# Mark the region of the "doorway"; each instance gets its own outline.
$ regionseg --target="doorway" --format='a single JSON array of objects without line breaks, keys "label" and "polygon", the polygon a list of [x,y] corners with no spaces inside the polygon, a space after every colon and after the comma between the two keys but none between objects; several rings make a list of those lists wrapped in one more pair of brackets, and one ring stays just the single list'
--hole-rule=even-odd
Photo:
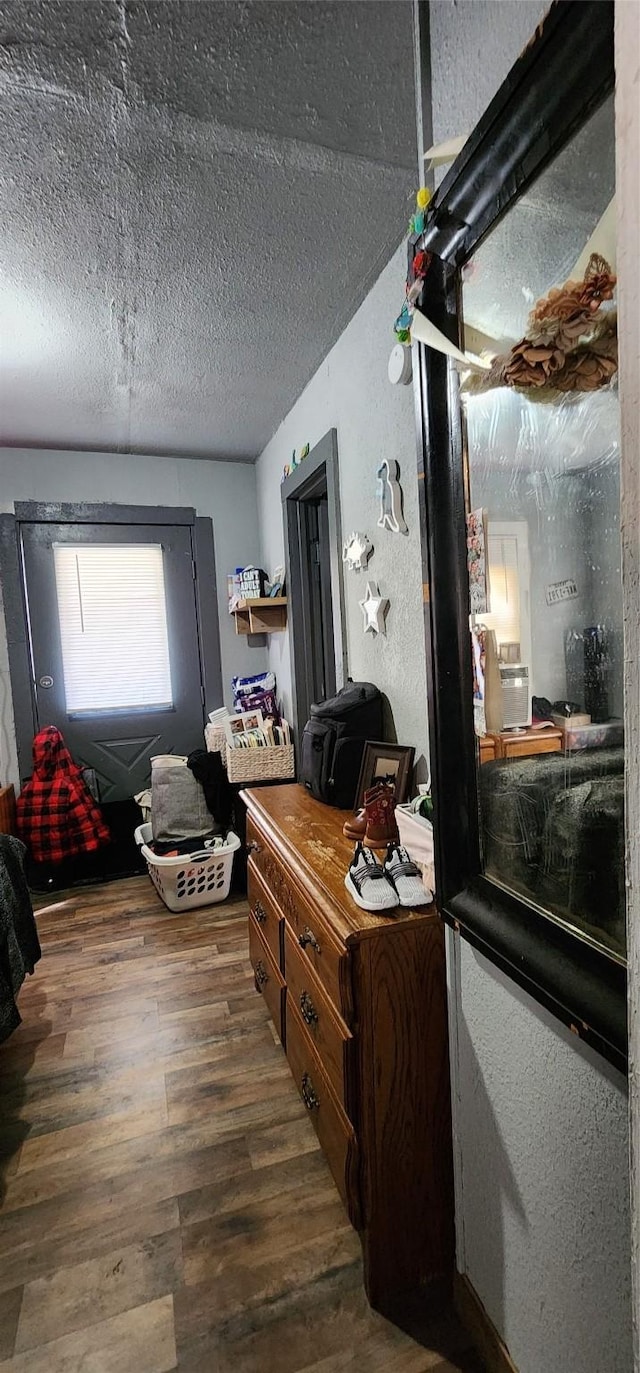
[{"label": "doorway", "polygon": [[2,517],[2,557],[5,600],[20,608],[22,634],[17,633],[16,614],[7,626],[20,775],[23,780],[31,774],[31,737],[47,723],[58,726],[76,762],[87,771],[114,838],[114,844],[92,857],[89,877],[116,876],[140,867],[132,834],[142,815],[131,799],[149,785],[152,755],[163,753],[187,754],[203,745],[204,712],[222,703],[212,523],[185,509],[73,506],[43,507],[28,503],[16,506],[16,518]]},{"label": "doorway", "polygon": [[346,678],[346,642],[344,628],[337,433],[332,429],[314,448],[302,463],[282,484],[286,569],[291,621],[292,681],[296,736],[299,741],[313,703],[328,699],[342,686]]}]

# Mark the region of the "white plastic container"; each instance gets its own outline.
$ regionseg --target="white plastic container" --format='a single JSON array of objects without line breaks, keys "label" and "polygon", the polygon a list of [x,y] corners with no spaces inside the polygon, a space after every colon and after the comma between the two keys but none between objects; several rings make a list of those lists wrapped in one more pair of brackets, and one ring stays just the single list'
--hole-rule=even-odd
[{"label": "white plastic container", "polygon": [[170,911],[178,912],[220,902],[228,897],[230,888],[233,862],[233,854],[240,848],[240,838],[230,830],[225,845],[209,851],[202,851],[202,856],[186,855],[166,857],[155,854],[148,846],[152,839],[152,827],[150,823],[145,823],[135,829],[135,839],[147,863],[149,875],[163,901]]}]

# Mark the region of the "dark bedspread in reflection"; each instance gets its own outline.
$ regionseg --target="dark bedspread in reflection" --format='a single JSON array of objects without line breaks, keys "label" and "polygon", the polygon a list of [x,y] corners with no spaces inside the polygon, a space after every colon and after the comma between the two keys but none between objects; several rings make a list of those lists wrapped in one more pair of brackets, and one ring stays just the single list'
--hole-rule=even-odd
[{"label": "dark bedspread in reflection", "polygon": [[623,747],[611,747],[564,754],[549,754],[520,759],[489,762],[480,769],[480,790],[485,872],[545,908],[586,930],[618,953],[625,953],[624,811]]}]

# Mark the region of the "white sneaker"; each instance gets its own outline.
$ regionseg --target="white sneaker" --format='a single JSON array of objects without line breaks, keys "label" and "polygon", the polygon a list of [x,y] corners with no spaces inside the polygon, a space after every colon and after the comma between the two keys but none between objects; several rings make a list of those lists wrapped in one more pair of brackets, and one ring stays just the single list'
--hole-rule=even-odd
[{"label": "white sneaker", "polygon": [[345,885],[356,904],[363,909],[375,913],[380,913],[397,907],[399,898],[394,888],[388,880],[382,867],[371,850],[358,843],[345,879]]},{"label": "white sneaker", "polygon": [[398,900],[403,907],[412,907],[430,903],[433,899],[432,894],[423,884],[419,867],[411,859],[406,849],[398,844],[389,844],[383,868],[383,872],[397,894]]}]

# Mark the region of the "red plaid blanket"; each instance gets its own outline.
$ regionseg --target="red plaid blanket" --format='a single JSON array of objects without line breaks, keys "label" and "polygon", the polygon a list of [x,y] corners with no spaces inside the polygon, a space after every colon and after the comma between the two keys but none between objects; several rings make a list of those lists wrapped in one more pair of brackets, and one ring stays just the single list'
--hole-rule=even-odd
[{"label": "red plaid blanket", "polygon": [[22,790],[17,803],[17,826],[20,837],[29,848],[34,861],[58,863],[69,857],[95,850],[110,841],[110,834],[102,815],[86,785],[80,769],[73,761],[60,732],[55,726],[47,726],[36,735],[33,742],[33,776]]}]

